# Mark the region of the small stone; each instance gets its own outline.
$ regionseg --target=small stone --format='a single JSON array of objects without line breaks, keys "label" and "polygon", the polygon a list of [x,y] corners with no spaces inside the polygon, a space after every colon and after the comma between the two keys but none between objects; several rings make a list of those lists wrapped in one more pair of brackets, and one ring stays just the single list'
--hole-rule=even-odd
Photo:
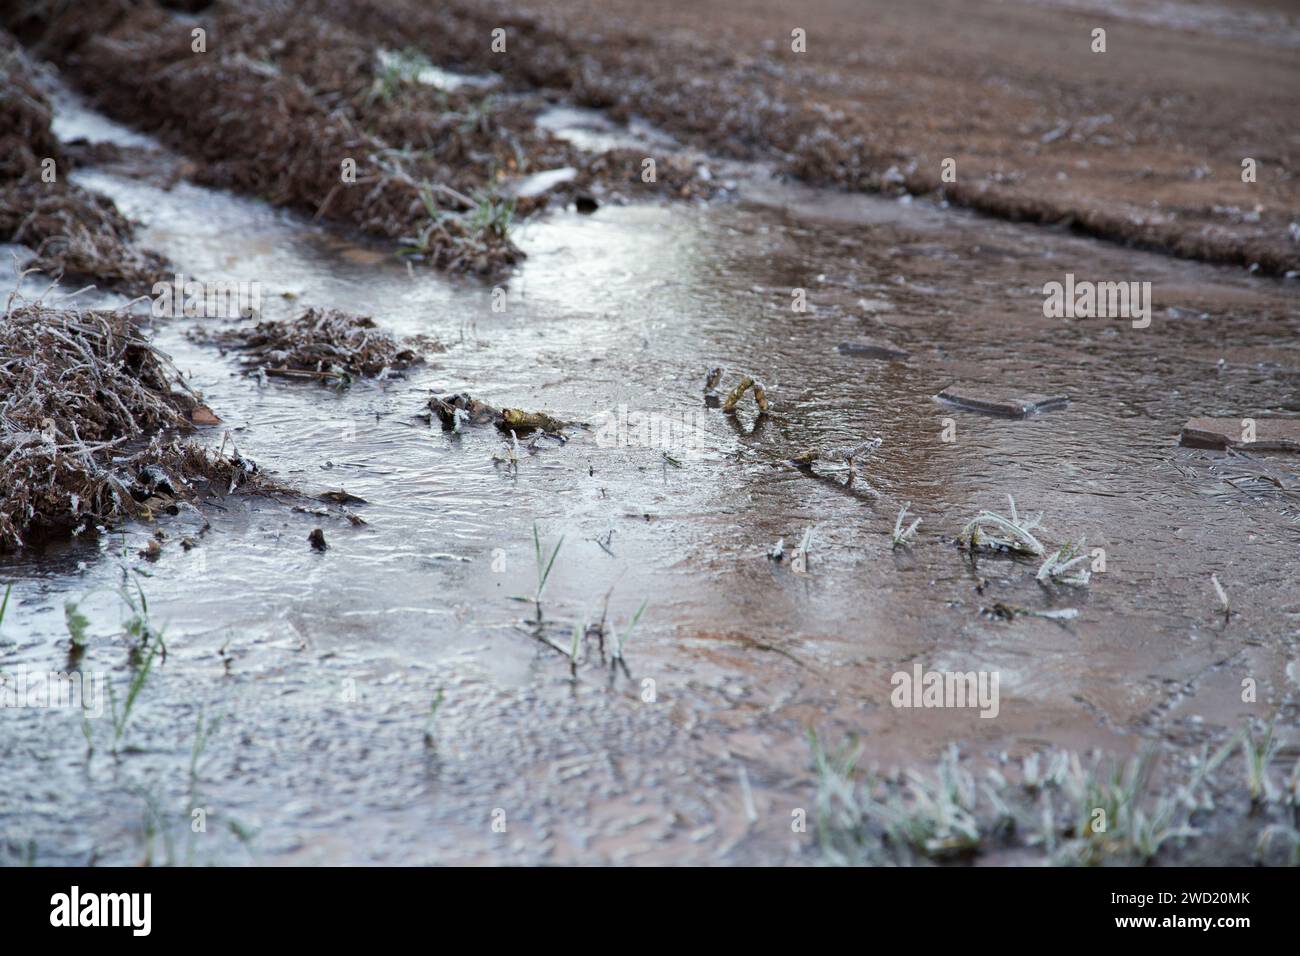
[{"label": "small stone", "polygon": [[1184,424],[1180,436],[1180,444],[1186,447],[1224,450],[1230,447],[1253,452],[1269,452],[1300,453],[1300,420],[1286,419],[1254,419],[1254,441],[1246,441],[1243,436],[1248,432],[1241,418],[1213,418],[1203,417],[1191,419]]},{"label": "small stone", "polygon": [[200,404],[195,407],[191,412],[191,421],[197,425],[214,425],[219,424],[223,421],[214,413],[210,407]]},{"label": "small stone", "polygon": [[965,410],[1006,417],[1023,418],[1031,415],[1063,408],[1068,404],[1068,397],[1061,395],[1050,395],[1034,393],[1000,393],[982,385],[952,385],[935,396],[937,400],[951,404]]},{"label": "small stone", "polygon": [[368,503],[364,498],[348,493],[344,490],[341,489],[337,490],[330,490],[323,492],[317,496],[317,500],[343,505],[351,505],[364,504]]}]

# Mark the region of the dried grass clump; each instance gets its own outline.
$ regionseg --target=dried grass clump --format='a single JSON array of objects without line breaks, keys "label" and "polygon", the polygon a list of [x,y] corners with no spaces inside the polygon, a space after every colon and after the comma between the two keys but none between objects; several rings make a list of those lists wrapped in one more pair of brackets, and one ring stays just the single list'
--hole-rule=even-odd
[{"label": "dried grass clump", "polygon": [[419,349],[433,347],[428,342],[414,341],[403,343],[379,329],[371,318],[348,314],[337,310],[312,308],[293,321],[263,321],[253,327],[228,330],[214,336],[216,343],[248,353],[244,361],[250,370],[278,376],[314,378],[331,382],[346,382],[355,377],[374,377],[406,369],[424,360]]},{"label": "dried grass clump", "polygon": [[45,183],[30,178],[0,187],[0,237],[33,248],[36,257],[26,265],[52,276],[82,276],[103,287],[144,292],[169,275],[166,260],[152,252],[139,249],[133,242],[134,226],[108,198],[62,182]]},{"label": "dried grass clump", "polygon": [[126,517],[147,516],[173,508],[178,500],[191,500],[207,489],[228,492],[256,475],[256,466],[241,457],[220,455],[181,439],[199,402],[170,363],[139,331],[130,315],[119,312],[48,308],[38,303],[14,305],[13,296],[0,320],[0,550],[22,547],[27,533],[79,532]]},{"label": "dried grass clump", "polygon": [[[192,53],[189,29],[178,29],[167,11],[153,1],[105,0],[102,29],[87,33],[72,19],[33,12],[27,30],[93,98],[96,105],[121,120],[149,131],[195,161],[193,177],[204,184],[236,189],[392,240],[421,237],[420,259],[447,270],[498,274],[523,256],[506,233],[475,229],[471,199],[445,187],[449,169],[419,144],[419,114],[410,113],[408,136],[391,144],[375,133],[370,121],[372,113],[386,118],[386,129],[401,128],[405,121],[386,107],[361,108],[371,88],[375,50],[344,29],[277,4],[235,3],[215,8],[205,21],[210,49],[202,55]],[[468,174],[487,192],[491,157],[481,157]],[[343,161],[355,162],[355,182],[344,180]],[[458,126],[437,139],[457,134]]]},{"label": "dried grass clump", "polygon": [[[53,276],[81,276],[105,287],[144,292],[165,275],[166,263],[157,255],[137,249],[133,243],[133,225],[108,198],[87,191],[66,182],[71,159],[51,130],[52,109],[37,80],[38,69],[9,35],[0,30],[0,241],[26,245],[37,254],[29,266]],[[55,179],[47,183],[42,177],[42,161],[53,158]]]},{"label": "dried grass clump", "polygon": [[651,195],[683,200],[700,200],[712,198],[718,191],[719,184],[711,179],[702,178],[696,166],[686,160],[670,155],[655,156],[655,181],[650,183],[643,181],[643,162],[647,155],[646,149],[617,148],[579,159],[580,174],[575,183],[575,189],[622,190],[639,199]]},{"label": "dried grass clump", "polygon": [[60,159],[62,155],[59,143],[51,129],[52,112],[46,97],[35,82],[36,68],[8,33],[0,32],[0,147],[0,182],[39,173],[40,161],[46,158]]}]

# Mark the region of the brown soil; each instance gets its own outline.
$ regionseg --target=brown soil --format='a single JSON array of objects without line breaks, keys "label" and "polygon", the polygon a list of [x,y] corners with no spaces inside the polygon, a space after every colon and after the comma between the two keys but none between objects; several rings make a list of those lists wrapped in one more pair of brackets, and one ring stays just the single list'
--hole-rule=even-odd
[{"label": "brown soil", "polygon": [[[1083,233],[1191,258],[1258,267],[1273,275],[1300,268],[1300,249],[1287,231],[1300,216],[1292,119],[1300,108],[1294,17],[1244,3],[1240,31],[1228,19],[1170,27],[1119,11],[1088,13],[988,1],[925,0],[907,4],[822,0],[793,9],[778,0],[641,3],[625,0],[532,0],[505,13],[488,0],[459,0],[433,8],[410,2],[314,0],[305,7],[383,42],[418,46],[437,62],[471,70],[495,70],[521,86],[555,89],[585,105],[641,116],[718,153],[777,158],[788,172],[817,184],[921,193],[939,189],[949,201],[1012,220],[1067,224]],[[488,37],[496,26],[508,30],[507,53],[492,53]],[[1258,162],[1258,182],[1242,183],[1241,162],[1249,156]],[[1091,52],[1091,30],[1107,29],[1108,53]],[[807,53],[791,52],[791,29],[807,30]],[[956,159],[957,182],[941,182],[941,162]]]}]

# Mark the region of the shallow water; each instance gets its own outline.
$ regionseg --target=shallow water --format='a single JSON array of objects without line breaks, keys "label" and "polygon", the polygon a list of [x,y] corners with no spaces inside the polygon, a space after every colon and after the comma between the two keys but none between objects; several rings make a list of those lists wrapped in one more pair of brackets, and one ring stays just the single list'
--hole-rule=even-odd
[{"label": "shallow water", "polygon": [[[1284,668],[1296,658],[1300,483],[1292,460],[1257,461],[1176,448],[1179,426],[1193,415],[1264,417],[1299,412],[1295,376],[1219,359],[1253,348],[1286,358],[1300,325],[1295,285],[986,220],[923,203],[826,193],[771,181],[754,167],[718,165],[717,174],[737,178],[739,200],[707,206],[606,205],[590,217],[560,210],[518,229],[527,258],[498,313],[489,287],[405,267],[385,247],[353,242],[259,202],[182,183],[170,189],[101,169],[76,174],[145,224],[140,239],[191,277],[258,281],[269,319],[322,305],[373,315],[386,331],[436,336],[448,349],[405,377],[332,390],[241,375],[236,358],[189,337],[202,319],[158,320],[155,337],[220,416],[242,452],[309,495],[336,488],[364,498],[365,527],[291,511],[293,503],[236,496],[204,511],[213,527],[190,553],[178,547],[186,519],[161,522],[169,540],[156,563],[137,556],[153,525],[3,558],[0,577],[16,584],[0,638],[0,669],[62,669],[67,658],[64,600],[80,600],[96,634],[81,666],[126,687],[127,643],[115,633],[122,566],[136,569],[169,651],[139,699],[119,760],[105,753],[111,720],[92,721],[99,749],[89,761],[78,715],[69,710],[5,710],[0,845],[44,863],[139,863],[157,817],[153,862],[743,862],[815,859],[811,836],[790,833],[791,812],[812,800],[805,729],[862,734],[871,762],[926,763],[951,739],[982,760],[1052,746],[1130,751],[1146,738],[1179,755],[1296,695]],[[952,540],[980,508],[1003,510],[1009,493],[1021,511],[1042,512],[1053,545],[1081,536],[1106,552],[1107,569],[1085,590],[1041,588],[1034,563],[967,557]],[[430,389],[465,391],[494,405],[538,409],[592,426],[522,457],[516,473],[492,459],[503,441],[491,427],[450,434],[419,419]],[[1116,319],[1043,319],[1042,284],[1065,276],[1153,282],[1156,316],[1145,331]],[[533,522],[547,547],[565,538],[544,596],[544,637],[567,647],[574,623],[608,617],[619,628],[649,602],[627,645],[627,672],[587,659],[576,669],[529,624],[535,575]],[[919,661],[928,669],[1000,672],[1000,714],[890,708],[890,675]],[[1017,422],[951,410],[930,398],[955,379],[1070,395],[1068,409]],[[774,412],[758,420],[748,399],[730,419],[701,400],[707,368],[763,378]],[[850,488],[835,465],[808,476],[783,461],[808,446],[849,445],[878,433],[884,440]],[[121,140],[124,132],[65,97],[58,134]],[[979,612],[995,603],[1081,610],[1076,621],[993,620]],[[834,345],[867,334],[909,350],[905,363],[841,356]],[[623,408],[677,430],[666,444],[609,434]],[[924,520],[914,546],[894,552],[889,536],[904,501]],[[789,552],[813,528],[809,573],[764,557],[779,538]],[[572,136],[619,136],[573,110],[547,122]],[[221,719],[190,779],[197,716]],[[1232,595],[1233,618],[1217,614],[1212,572]],[[1241,678],[1257,680],[1261,705],[1241,704]],[[305,540],[320,525],[331,547],[319,554]],[[431,703],[441,691],[431,747],[424,744]],[[792,312],[791,289],[807,288],[808,311]],[[188,827],[196,806],[210,814],[206,833]]]}]

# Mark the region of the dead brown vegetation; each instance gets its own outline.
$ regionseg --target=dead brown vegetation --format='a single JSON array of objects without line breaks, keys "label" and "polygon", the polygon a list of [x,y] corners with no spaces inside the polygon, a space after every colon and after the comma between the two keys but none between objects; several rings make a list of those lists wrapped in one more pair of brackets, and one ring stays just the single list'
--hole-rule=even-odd
[{"label": "dead brown vegetation", "polygon": [[347,314],[337,310],[312,308],[293,321],[263,321],[252,327],[225,330],[212,337],[219,345],[246,353],[244,363],[249,370],[288,377],[313,378],[324,382],[344,383],[355,377],[373,377],[406,369],[423,361],[422,351],[439,348],[436,344],[421,340],[400,341],[379,329],[371,318]]},{"label": "dead brown vegetation", "polygon": [[0,233],[11,242],[27,245],[36,255],[25,267],[35,268],[52,277],[65,276],[86,278],[106,288],[145,292],[167,275],[167,264],[159,255],[139,248],[133,241],[134,227],[110,199],[69,184],[55,183],[46,184],[29,178],[0,187]]},{"label": "dead brown vegetation", "polygon": [[0,550],[21,547],[29,533],[78,533],[125,517],[157,515],[206,492],[226,493],[250,481],[263,485],[254,465],[240,456],[215,453],[184,437],[199,403],[170,362],[149,343],[128,313],[51,308],[31,303],[15,303],[12,296],[0,322]]},{"label": "dead brown vegetation", "polygon": [[0,89],[0,181],[6,181],[30,175],[39,169],[41,160],[47,157],[57,159],[61,156],[59,144],[51,129],[52,112],[45,96],[35,82],[36,68],[8,34],[0,30],[0,77],[4,77]]},{"label": "dead brown vegetation", "polygon": [[438,417],[444,430],[458,430],[465,424],[477,425],[491,423],[504,432],[523,435],[537,432],[561,437],[564,429],[573,423],[563,421],[543,412],[533,412],[512,408],[498,409],[465,393],[447,395],[433,395],[426,403],[431,412]]},{"label": "dead brown vegetation", "polygon": [[[51,130],[52,109],[38,82],[38,69],[8,34],[0,32],[0,191],[0,239],[32,248],[36,257],[26,265],[54,277],[65,276],[84,278],[109,288],[143,292],[164,276],[167,265],[158,255],[137,249],[133,240],[134,225],[120,213],[111,200],[66,182],[71,165],[68,154]],[[43,162],[53,160],[52,181],[47,181]]]},{"label": "dead brown vegetation", "polygon": [[[534,123],[542,99],[500,95],[471,86],[446,92],[422,82],[412,44],[385,47],[350,17],[332,17],[264,1],[214,3],[204,11],[207,52],[193,52],[190,27],[154,1],[106,0],[92,13],[77,17],[58,5],[18,2],[6,22],[39,52],[53,57],[98,106],[119,119],[149,131],[195,161],[193,175],[199,182],[242,191],[403,244],[407,257],[450,271],[498,274],[523,257],[510,235],[511,218],[527,216],[547,203],[543,196],[511,202],[503,199],[509,179],[564,166],[582,167],[585,183],[626,185],[639,170],[614,156],[587,158]],[[690,186],[691,170],[672,168],[669,198],[707,192],[705,185]],[[344,178],[343,163],[355,163],[355,182]]]}]

